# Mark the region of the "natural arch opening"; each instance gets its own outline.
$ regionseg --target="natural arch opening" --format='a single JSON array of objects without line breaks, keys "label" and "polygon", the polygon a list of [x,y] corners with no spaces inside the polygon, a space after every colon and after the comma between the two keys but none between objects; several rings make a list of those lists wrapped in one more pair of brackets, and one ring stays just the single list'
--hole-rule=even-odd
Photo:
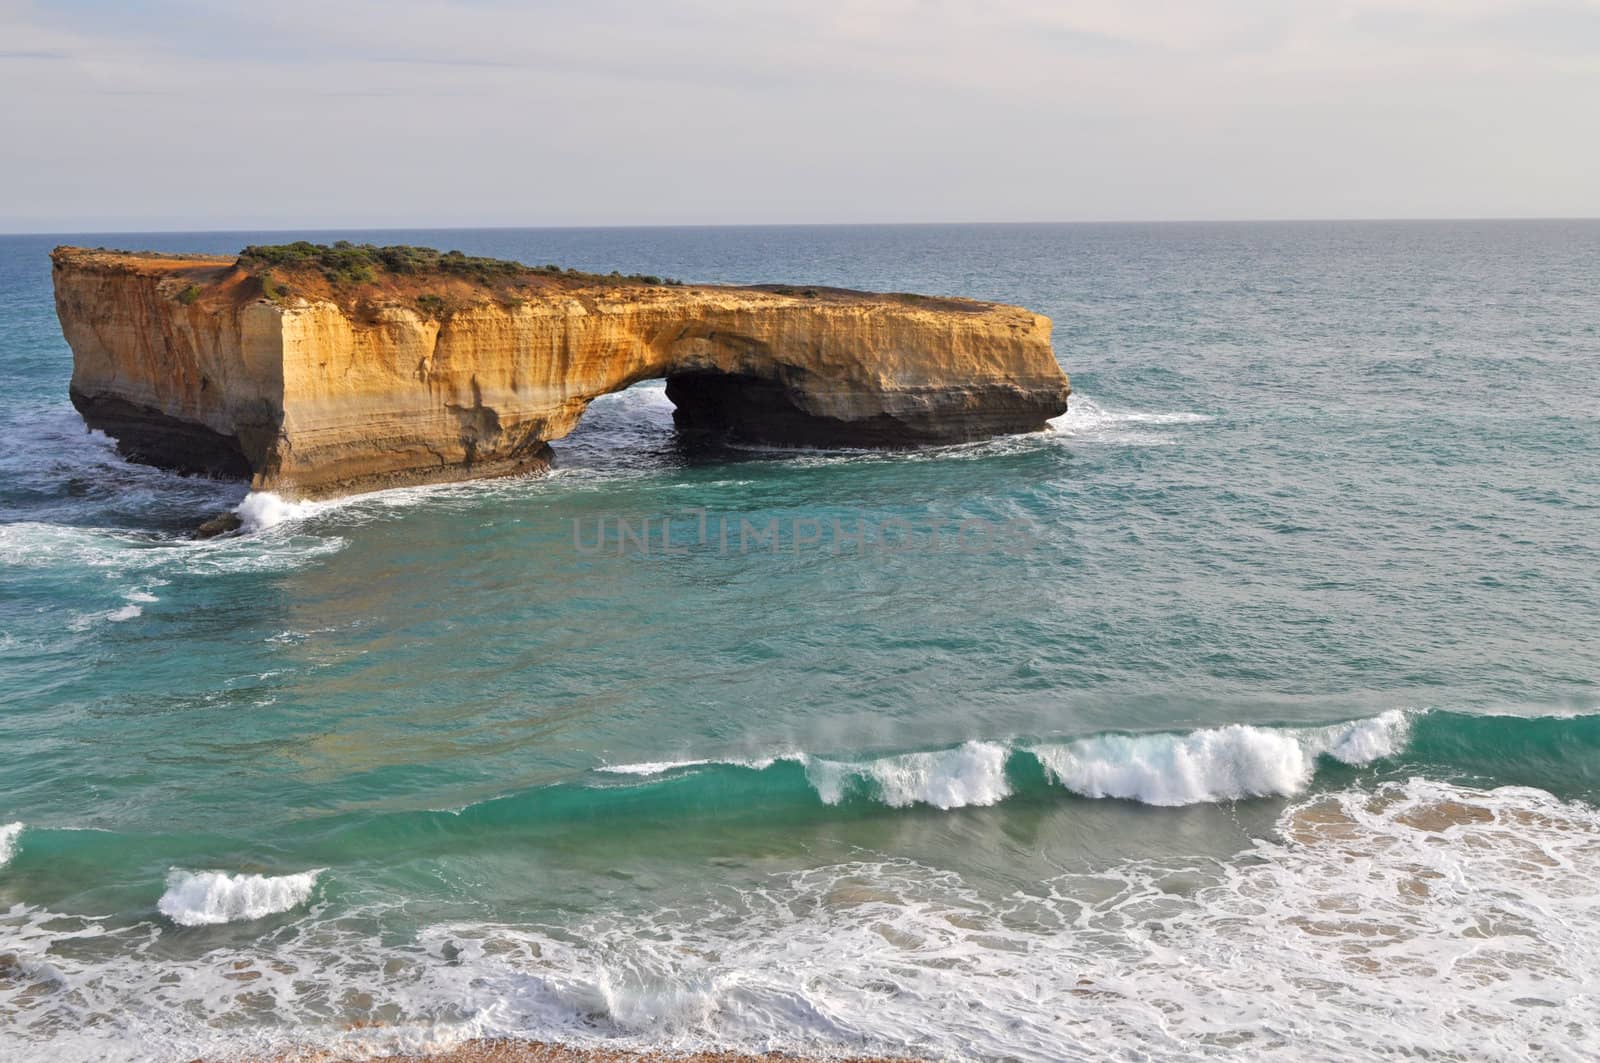
[{"label": "natural arch opening", "polygon": [[879,414],[846,420],[813,411],[816,405],[830,397],[827,385],[802,371],[784,367],[778,377],[700,369],[666,375],[666,396],[674,405],[674,423],[680,432],[692,438],[806,447],[907,447],[934,439],[913,420]]},{"label": "natural arch opening", "polygon": [[789,390],[781,381],[752,374],[700,370],[666,375],[664,393],[673,406],[673,422],[678,431],[690,439],[743,441],[776,444],[816,444],[838,440],[836,435],[796,405]]},{"label": "natural arch opening", "polygon": [[592,398],[572,433],[553,442],[558,453],[586,452],[598,447],[671,448],[679,453],[721,450],[721,445],[748,443],[774,446],[895,448],[948,440],[941,425],[920,423],[918,418],[881,414],[848,420],[814,412],[806,406],[829,398],[826,387],[817,395],[818,381],[792,369],[775,378],[753,373],[694,368],[642,380]]}]

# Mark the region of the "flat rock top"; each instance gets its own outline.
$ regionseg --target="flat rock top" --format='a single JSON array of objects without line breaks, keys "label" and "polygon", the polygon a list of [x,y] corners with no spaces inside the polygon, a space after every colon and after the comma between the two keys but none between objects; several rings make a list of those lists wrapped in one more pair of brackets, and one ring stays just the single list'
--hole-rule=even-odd
[{"label": "flat rock top", "polygon": [[[782,304],[876,306],[944,315],[1033,314],[1010,306],[954,297],[868,292],[822,286],[785,284],[725,285],[691,284],[648,276],[603,275],[440,253],[428,249],[350,248],[370,259],[385,252],[417,251],[434,257],[402,272],[387,268],[380,258],[342,270],[326,266],[328,259],[303,258],[272,261],[247,250],[238,257],[60,246],[51,253],[55,269],[156,278],[182,291],[193,285],[192,301],[207,306],[266,298],[291,305],[298,300],[335,303],[349,310],[364,305],[435,300],[450,309],[492,303],[514,305],[528,301],[578,297],[606,302],[671,303],[686,300],[746,301],[768,305]],[[341,249],[321,248],[325,256],[337,256]]]}]

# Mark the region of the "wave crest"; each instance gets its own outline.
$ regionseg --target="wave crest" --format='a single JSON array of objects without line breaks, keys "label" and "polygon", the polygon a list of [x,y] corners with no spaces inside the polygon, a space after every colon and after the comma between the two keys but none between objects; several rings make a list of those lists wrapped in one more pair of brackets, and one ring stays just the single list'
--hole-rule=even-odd
[{"label": "wave crest", "polygon": [[303,519],[312,515],[322,508],[317,503],[288,501],[274,492],[251,491],[234,510],[241,522],[241,531],[247,534],[257,533],[288,521]]},{"label": "wave crest", "polygon": [[0,867],[5,866],[15,854],[18,840],[24,828],[24,824],[19,821],[4,825],[0,825]]},{"label": "wave crest", "polygon": [[208,871],[197,872],[174,869],[168,876],[166,890],[158,902],[158,910],[175,923],[185,926],[213,925],[252,920],[291,910],[308,900],[322,869],[281,876],[269,876]]},{"label": "wave crest", "polygon": [[1346,764],[1363,765],[1398,752],[1404,745],[1408,728],[1405,714],[1395,711],[1372,718],[1317,729],[1274,729],[1238,724],[1180,734],[1104,735],[1059,745],[1036,745],[1031,750],[1053,781],[1080,795],[1093,798],[1121,798],[1161,807],[1266,796],[1289,796],[1302,792],[1312,781],[1317,757],[1326,754]]},{"label": "wave crest", "polygon": [[1209,415],[1191,411],[1147,412],[1111,409],[1080,393],[1075,393],[1071,398],[1068,411],[1049,422],[1051,432],[1079,441],[1131,445],[1162,445],[1177,442],[1179,437],[1163,430],[1171,427],[1204,424],[1215,420]]},{"label": "wave crest", "polygon": [[[1279,812],[1276,834],[1222,860],[1117,861],[1046,878],[1024,894],[911,860],[851,861],[763,876],[738,890],[710,890],[682,904],[634,911],[607,906],[559,922],[435,921],[395,940],[377,930],[415,917],[331,918],[311,933],[258,937],[247,946],[196,954],[148,946],[147,927],[107,930],[86,919],[18,905],[0,921],[0,951],[15,953],[12,997],[0,992],[0,1058],[297,1058],[316,1048],[336,1058],[401,1055],[474,1038],[529,1038],[603,1049],[782,1051],[805,1057],[873,1055],[1052,1063],[1063,1058],[1100,1058],[1107,1043],[1126,1045],[1128,1057],[1161,1061],[1225,1055],[1267,1059],[1428,1057],[1527,1058],[1532,1044],[1561,1059],[1592,1056],[1593,986],[1600,973],[1600,910],[1592,901],[1600,864],[1600,810],[1520,786],[1484,790],[1415,778],[1322,793]],[[1294,1015],[1292,1036],[1264,1016]],[[97,947],[51,948],[62,935]],[[240,1014],[255,1022],[242,1044]]]},{"label": "wave crest", "polygon": [[[685,759],[595,766],[595,773],[664,782],[731,770],[760,772],[784,764],[800,765],[805,783],[825,805],[835,806],[856,798],[898,808],[921,804],[944,810],[998,804],[1022,788],[1053,784],[1088,798],[1119,798],[1162,807],[1302,793],[1311,783],[1321,756],[1357,767],[1403,753],[1410,740],[1412,716],[1395,709],[1370,718],[1323,726],[1281,727],[1235,724],[1180,733],[1105,734],[1064,742],[970,740],[955,748],[847,760],[795,752],[758,759]],[[786,785],[774,775],[771,786]]]},{"label": "wave crest", "polygon": [[943,810],[974,805],[994,805],[1012,793],[1005,771],[1011,750],[1004,744],[969,740],[957,749],[892,756],[861,763],[841,762],[809,757],[804,760],[807,778],[825,805],[839,804],[852,792],[863,789],[890,807],[906,807],[921,802]]}]

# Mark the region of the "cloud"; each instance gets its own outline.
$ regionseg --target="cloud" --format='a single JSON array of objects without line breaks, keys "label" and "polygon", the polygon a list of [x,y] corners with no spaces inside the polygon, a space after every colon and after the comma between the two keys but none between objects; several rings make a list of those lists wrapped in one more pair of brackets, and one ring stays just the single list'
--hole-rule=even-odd
[{"label": "cloud", "polygon": [[864,0],[832,6],[794,0],[684,0],[674,3],[361,0],[233,6],[174,0],[149,5],[0,3],[0,91],[29,103],[0,116],[15,161],[0,174],[0,228],[70,227],[92,218],[138,226],[185,216],[195,225],[485,224],[1600,213],[1600,146],[1579,135],[1600,92],[1600,3],[1497,0],[1338,0],[1313,6],[1256,0],[989,0]]}]

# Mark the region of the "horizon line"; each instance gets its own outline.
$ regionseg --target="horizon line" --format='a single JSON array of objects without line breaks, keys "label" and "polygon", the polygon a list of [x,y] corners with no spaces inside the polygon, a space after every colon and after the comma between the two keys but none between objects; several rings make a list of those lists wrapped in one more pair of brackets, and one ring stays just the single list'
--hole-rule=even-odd
[{"label": "horizon line", "polygon": [[732,222],[692,223],[472,225],[314,225],[253,227],[249,226],[202,228],[112,228],[0,230],[0,237],[114,235],[198,235],[240,233],[293,233],[310,231],[332,233],[387,232],[485,232],[619,230],[881,228],[1204,225],[1297,224],[1366,224],[1495,222],[1600,222],[1600,215],[1467,215],[1453,216],[1198,218],[1008,221],[790,222]]}]

